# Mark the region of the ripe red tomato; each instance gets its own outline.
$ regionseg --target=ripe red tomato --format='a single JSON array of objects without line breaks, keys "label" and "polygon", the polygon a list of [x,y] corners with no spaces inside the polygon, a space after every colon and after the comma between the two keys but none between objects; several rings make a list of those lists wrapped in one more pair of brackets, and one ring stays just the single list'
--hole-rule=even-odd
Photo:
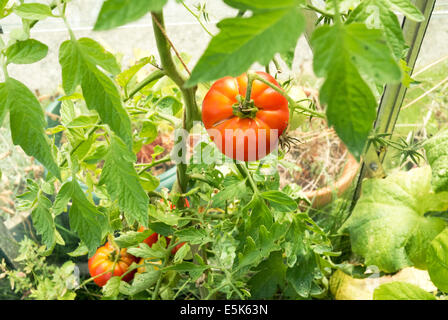
[{"label": "ripe red tomato", "polygon": [[[152,247],[153,244],[157,242],[159,238],[159,234],[155,233],[153,233],[142,242],[146,243],[149,247]],[[142,232],[146,229],[143,226],[138,229],[138,232]]]},{"label": "ripe red tomato", "polygon": [[[252,112],[245,111],[241,112],[241,106],[246,94],[247,80],[248,75],[244,74],[236,78],[225,77],[215,82],[204,98],[202,109],[202,120],[211,138],[216,144],[220,151],[229,157],[237,160],[250,161],[258,160],[273,151],[278,142],[278,138],[288,126],[289,118],[288,102],[285,97],[260,81],[254,80],[250,97],[254,104]],[[264,72],[257,72],[257,74],[279,87],[277,81],[270,75]],[[229,133],[226,137],[225,130],[229,128]]]},{"label": "ripe red tomato", "polygon": [[[103,287],[112,276],[120,276],[126,272],[131,264],[138,261],[137,258],[127,253],[125,249],[121,249],[119,253],[113,247],[108,241],[105,245],[97,249],[96,253],[89,259],[88,264],[89,271],[91,276],[94,277],[108,271],[110,271],[94,279],[94,281],[98,286]],[[136,271],[133,270],[121,279],[128,282],[132,280]],[[119,257],[112,275],[113,264],[118,253]]]}]

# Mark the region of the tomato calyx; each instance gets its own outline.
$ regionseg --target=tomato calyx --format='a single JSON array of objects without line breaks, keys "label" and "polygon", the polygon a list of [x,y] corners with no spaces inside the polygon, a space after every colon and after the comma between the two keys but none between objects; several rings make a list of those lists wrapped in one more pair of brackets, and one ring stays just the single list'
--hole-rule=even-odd
[{"label": "tomato calyx", "polygon": [[259,110],[255,105],[254,101],[252,99],[248,101],[242,101],[241,96],[238,95],[237,98],[238,102],[233,105],[232,106],[233,114],[238,117],[241,118],[249,118],[253,119],[257,116],[256,115]]}]

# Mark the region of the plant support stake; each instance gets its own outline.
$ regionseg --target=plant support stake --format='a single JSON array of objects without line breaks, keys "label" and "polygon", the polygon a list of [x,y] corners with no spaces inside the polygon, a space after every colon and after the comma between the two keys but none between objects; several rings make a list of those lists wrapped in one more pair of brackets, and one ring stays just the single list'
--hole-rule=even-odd
[{"label": "plant support stake", "polygon": [[[381,134],[386,133],[392,135],[407,89],[401,82],[400,84],[386,85],[377,112],[377,117],[374,124],[374,132]],[[409,49],[406,61],[410,69],[413,70],[433,11],[436,0],[416,0],[412,2],[423,13],[425,20],[421,22],[415,22],[408,19],[404,18],[402,26],[405,42],[409,45]],[[351,209],[353,209],[360,195],[362,183],[364,177],[381,177],[385,175],[382,166],[387,150],[387,148],[376,150],[373,144],[369,144],[363,158],[364,159],[361,168],[353,198]]]}]

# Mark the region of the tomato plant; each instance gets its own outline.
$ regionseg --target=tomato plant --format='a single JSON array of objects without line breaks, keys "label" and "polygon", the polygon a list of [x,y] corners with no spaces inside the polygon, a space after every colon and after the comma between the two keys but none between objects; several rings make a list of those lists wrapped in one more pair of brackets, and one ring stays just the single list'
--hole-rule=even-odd
[{"label": "tomato plant", "polygon": [[97,249],[96,253],[89,259],[88,264],[89,271],[91,276],[94,277],[94,282],[101,287],[105,286],[109,279],[113,276],[122,276],[122,280],[128,282],[132,280],[135,272],[135,269],[123,276],[128,271],[129,266],[134,262],[138,261],[135,257],[127,253],[126,249],[116,250],[109,241],[105,245]]},{"label": "tomato plant", "polygon": [[[71,25],[74,5],[70,0],[40,1],[0,1],[0,20],[8,16],[23,27],[5,32],[0,39],[0,63],[4,81],[0,83],[0,118],[11,134],[11,141],[46,170],[39,176],[30,172],[18,189],[22,194],[9,204],[30,214],[36,232],[31,235],[41,246],[38,255],[65,260],[50,282],[38,271],[36,254],[21,248],[18,260],[33,266],[32,280],[20,278],[21,272],[4,272],[22,293],[33,289],[32,297],[48,296],[45,292],[63,292],[61,285],[76,263],[88,263],[90,274],[81,274],[82,282],[71,285],[67,298],[110,299],[332,299],[331,282],[334,271],[366,276],[373,264],[383,273],[394,273],[410,265],[426,270],[440,292],[446,291],[446,221],[441,217],[447,212],[446,133],[431,138],[394,136],[391,127],[400,108],[388,112],[381,96],[403,96],[403,89],[412,82],[411,75],[419,48],[406,43],[420,38],[428,23],[425,17],[434,1],[339,1],[321,1],[318,7],[310,1],[223,0],[229,9],[214,33],[210,32],[206,2],[191,9],[187,0],[173,1],[173,6],[166,6],[168,0],[150,1],[103,0],[90,37],[79,37],[79,31]],[[333,202],[317,211],[304,191],[307,187],[322,191],[315,184],[298,185],[297,176],[319,171],[318,179],[327,173],[312,164],[300,168],[286,157],[301,158],[302,152],[290,152],[291,144],[305,145],[319,137],[327,139],[325,160],[335,166],[345,165],[343,156],[350,152],[357,161],[365,161],[359,183],[367,172],[370,178],[342,194],[331,182],[324,188]],[[60,43],[54,69],[61,71],[62,83],[53,83],[62,93],[45,106],[25,83],[27,69],[17,73],[16,66],[37,63],[49,54],[49,46],[31,37],[44,19],[59,21],[67,31],[65,40]],[[112,30],[145,17],[151,19],[153,32],[144,35],[152,45],[149,52],[135,49],[134,61],[127,61],[127,54],[107,50],[99,31]],[[209,43],[198,58],[176,47],[177,40],[165,23],[166,9],[192,14],[206,37],[191,37],[191,41]],[[380,166],[388,147],[413,160],[413,164],[404,161],[400,168],[421,167],[394,175]],[[308,59],[312,82],[293,61],[298,39],[303,33],[312,50],[313,58]],[[328,158],[333,148],[330,138],[342,144],[340,162]],[[403,24],[420,32],[418,38],[402,32],[397,12],[405,16]],[[400,283],[377,291],[377,298],[404,288]]]},{"label": "tomato plant", "polygon": [[[260,159],[271,152],[277,141],[288,125],[289,117],[288,101],[285,97],[264,83],[256,80],[251,84],[250,99],[246,99],[248,83],[248,76],[244,74],[236,78],[228,77],[220,79],[213,84],[203,100],[202,113],[202,119],[205,127],[209,132],[213,141],[217,144],[219,150],[231,158],[243,161],[252,161]],[[280,88],[279,84],[270,74],[258,71],[258,75]],[[231,131],[227,135],[226,131]]]}]

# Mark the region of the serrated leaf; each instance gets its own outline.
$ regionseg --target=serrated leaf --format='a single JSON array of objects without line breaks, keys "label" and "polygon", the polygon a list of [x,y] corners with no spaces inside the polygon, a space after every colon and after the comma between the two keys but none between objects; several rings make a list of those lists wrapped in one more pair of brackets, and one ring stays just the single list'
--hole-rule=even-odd
[{"label": "serrated leaf", "polygon": [[286,267],[283,261],[282,254],[281,250],[280,251],[272,252],[268,259],[262,262],[257,269],[258,272],[253,276],[252,276],[248,282],[251,290],[251,298],[256,300],[263,299],[271,299],[277,291],[278,287],[284,283],[285,279],[286,271]]},{"label": "serrated leaf", "polygon": [[226,76],[237,76],[247,71],[254,62],[258,62],[262,65],[267,65],[276,53],[283,53],[296,46],[298,38],[304,29],[304,18],[298,6],[292,6],[288,8],[256,13],[248,18],[232,18],[223,20],[217,24],[221,33],[213,37],[206,50],[194,68],[190,77],[184,86],[191,87],[200,82],[211,81]]},{"label": "serrated leaf", "polygon": [[246,180],[241,180],[243,181],[238,181],[237,183],[232,185],[226,186],[212,198],[212,206],[217,207],[221,207],[225,205],[226,201],[230,203],[244,194],[247,188],[246,185]]},{"label": "serrated leaf", "polygon": [[172,96],[166,96],[157,101],[157,106],[160,110],[163,113],[168,114],[174,116],[182,109],[182,103],[176,98]]},{"label": "serrated leaf", "polygon": [[394,54],[395,59],[401,59],[405,46],[405,42],[403,34],[398,18],[388,5],[387,0],[367,0],[360,3],[350,15],[345,24],[348,24],[354,22],[363,22],[370,28],[374,28],[383,30],[386,39]]},{"label": "serrated leaf", "polygon": [[139,61],[134,65],[130,67],[126,70],[117,75],[116,79],[118,84],[123,88],[127,87],[128,84],[131,79],[145,66],[151,62],[152,62],[152,58],[150,57],[145,57]]},{"label": "serrated leaf", "polygon": [[262,198],[263,198],[269,201],[273,207],[274,207],[278,210],[282,211],[287,212],[293,211],[297,209],[297,202],[291,198],[286,194],[280,191],[276,190],[270,190],[264,192],[260,194]]},{"label": "serrated leaf", "polygon": [[43,111],[39,102],[33,93],[22,83],[12,78],[8,78],[4,84],[0,84],[0,102],[2,106],[2,114],[6,110],[10,110],[10,125],[13,143],[16,145],[20,145],[27,155],[35,157],[40,162],[55,176],[60,179],[60,173],[59,168],[52,155],[48,139],[45,134],[45,129],[46,123]]},{"label": "serrated leaf", "polygon": [[120,138],[112,135],[111,144],[107,153],[99,184],[105,184],[109,194],[114,201],[117,201],[120,208],[124,213],[129,224],[133,224],[136,221],[147,228],[148,224],[148,209],[149,199],[139,180],[139,177],[134,167],[136,160],[135,154],[130,151]]},{"label": "serrated leaf", "polygon": [[316,29],[312,36],[311,42],[315,53],[313,64],[316,75],[323,77],[330,73],[335,66],[340,62],[350,61],[361,71],[376,81],[381,84],[387,82],[399,82],[401,78],[401,71],[397,62],[392,55],[391,50],[384,39],[382,31],[378,29],[370,29],[361,23],[354,23],[347,25],[322,26]]},{"label": "serrated leaf", "polygon": [[417,22],[421,22],[425,19],[423,15],[419,10],[419,9],[412,4],[410,0],[386,0],[390,5],[392,9],[398,10],[402,13],[408,18]]},{"label": "serrated leaf", "polygon": [[52,202],[47,197],[42,194],[41,193],[38,197],[37,205],[35,209],[31,212],[32,221],[37,233],[42,236],[42,241],[48,248],[52,248],[55,244],[56,240],[56,229],[53,217],[50,210]]},{"label": "serrated leaf", "polygon": [[436,300],[434,295],[425,291],[419,287],[415,285],[409,283],[398,281],[394,281],[396,282],[386,283],[381,285],[376,288],[373,294],[373,299],[376,300]]},{"label": "serrated leaf", "polygon": [[431,166],[432,170],[432,178],[431,183],[435,191],[438,192],[448,191],[448,130],[442,132],[427,140],[424,145],[425,150],[428,161]]},{"label": "serrated leaf", "polygon": [[82,55],[75,42],[70,40],[67,40],[62,43],[59,50],[59,61],[62,68],[62,76],[63,88],[67,96],[68,95],[72,95],[75,91],[78,85],[80,85],[82,80],[84,70],[82,60]]},{"label": "serrated leaf", "polygon": [[258,236],[255,242],[251,236],[247,237],[246,244],[244,248],[242,253],[239,254],[239,259],[238,270],[247,266],[257,266],[261,261],[269,256],[271,252],[276,251],[280,249],[279,245],[275,243],[277,239],[268,231],[264,225],[261,225],[259,229]]},{"label": "serrated leaf", "polygon": [[167,1],[168,0],[150,0],[152,1],[144,0],[106,0],[103,4],[93,30],[108,30],[116,27],[121,26],[139,19],[151,11],[159,11],[163,8]]},{"label": "serrated leaf", "polygon": [[70,183],[66,183],[61,186],[61,187],[57,195],[56,196],[53,206],[53,214],[56,216],[60,214],[61,213],[66,211],[73,192],[73,188],[71,184]]},{"label": "serrated leaf", "polygon": [[97,112],[104,123],[109,125],[112,130],[126,143],[130,150],[132,149],[132,136],[130,119],[123,105],[120,94],[117,87],[111,79],[98,69],[96,65],[100,65],[104,69],[115,72],[116,64],[115,58],[111,55],[103,50],[101,46],[90,39],[85,38],[78,41],[74,40],[65,41],[60,48],[59,59],[62,69],[62,74],[64,90],[68,96],[73,93],[78,85],[81,85],[83,94],[88,108]]},{"label": "serrated leaf", "polygon": [[47,56],[48,50],[48,46],[41,42],[34,39],[27,39],[29,40],[15,42],[14,44],[7,48],[6,53],[7,59],[7,63],[22,64],[31,64],[40,60]]},{"label": "serrated leaf", "polygon": [[145,230],[142,232],[130,231],[120,235],[118,238],[115,238],[115,242],[121,247],[119,248],[126,248],[137,245],[142,242],[154,232],[150,230]]},{"label": "serrated leaf", "polygon": [[14,13],[21,17],[21,18],[31,20],[42,20],[47,18],[48,17],[54,17],[54,16],[51,9],[48,5],[39,3],[26,3],[18,6],[14,8]]},{"label": "serrated leaf", "polygon": [[72,200],[72,205],[69,211],[70,226],[72,230],[78,233],[79,237],[88,248],[89,252],[89,256],[93,255],[98,247],[100,246],[102,238],[102,232],[104,220],[105,218],[101,212],[91,203],[88,200],[82,189],[76,181],[65,182],[66,187],[71,194]]},{"label": "serrated leaf", "polygon": [[81,38],[77,41],[85,58],[90,60],[94,64],[99,66],[111,74],[116,75],[120,73],[120,67],[118,64],[117,60],[113,54],[105,50],[103,46],[94,40],[90,38]]},{"label": "serrated leaf", "polygon": [[306,251],[303,255],[299,255],[296,264],[292,268],[288,268],[286,272],[286,279],[292,286],[297,294],[304,298],[309,297],[311,291],[313,279],[314,279],[317,267],[317,264],[314,253],[311,251]]},{"label": "serrated leaf", "polygon": [[130,150],[132,146],[132,139],[130,119],[122,103],[119,91],[116,86],[108,76],[101,72],[95,67],[88,63],[86,63],[87,69],[84,74],[81,86],[87,105],[90,110],[96,110],[99,114],[103,122],[109,125],[112,130],[123,140]]},{"label": "serrated leaf", "polygon": [[149,258],[164,258],[166,254],[165,252],[161,250],[157,250],[157,246],[153,245],[154,246],[150,247],[145,243],[140,243],[139,246],[140,247],[128,248],[127,252],[137,257],[148,259]]},{"label": "serrated leaf", "polygon": [[107,281],[106,285],[102,288],[102,292],[105,297],[117,297],[120,292],[119,288],[120,290],[121,277],[117,276],[113,276]]},{"label": "serrated leaf", "polygon": [[192,244],[199,244],[201,245],[210,242],[212,242],[212,238],[208,237],[207,232],[203,229],[197,229],[194,227],[190,227],[185,229],[174,232],[176,236],[179,237],[180,241],[184,241],[189,242]]},{"label": "serrated leaf", "polygon": [[143,291],[150,288],[151,287],[156,283],[160,276],[160,270],[156,270],[148,268],[145,270],[150,269],[150,270],[143,273],[137,273],[133,279],[131,287],[130,286],[129,291],[127,294],[132,295],[134,295]]},{"label": "serrated leaf", "polygon": [[427,264],[428,272],[430,276],[431,280],[437,288],[444,292],[448,292],[448,229],[446,229],[441,233],[431,242],[427,255]]},{"label": "serrated leaf", "polygon": [[88,254],[88,249],[87,247],[84,243],[80,242],[77,248],[71,252],[67,253],[68,255],[72,257],[76,257],[83,256]]},{"label": "serrated leaf", "polygon": [[193,281],[195,281],[201,276],[204,271],[210,268],[208,265],[199,265],[189,262],[185,262],[184,260],[184,262],[166,267],[164,270],[169,271],[169,270],[181,272],[189,272],[191,277]]}]

